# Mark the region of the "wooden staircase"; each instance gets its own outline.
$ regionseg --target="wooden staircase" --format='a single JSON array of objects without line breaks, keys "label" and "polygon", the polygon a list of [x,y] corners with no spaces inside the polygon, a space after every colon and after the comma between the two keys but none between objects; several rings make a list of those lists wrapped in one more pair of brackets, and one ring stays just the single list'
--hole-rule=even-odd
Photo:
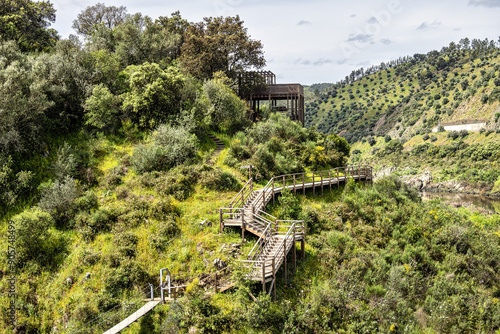
[{"label": "wooden staircase", "polygon": [[276,300],[276,274],[283,265],[285,283],[287,279],[287,254],[292,253],[294,271],[296,267],[296,243],[301,242],[301,257],[305,258],[305,227],[303,221],[290,221],[280,220],[264,212],[265,208],[270,201],[274,202],[276,194],[280,193],[286,188],[295,194],[299,191],[305,192],[307,188],[312,188],[314,194],[320,190],[322,195],[325,187],[331,190],[333,185],[339,187],[340,183],[345,183],[350,178],[355,180],[368,182],[372,180],[372,169],[368,166],[353,166],[349,167],[342,167],[327,171],[283,175],[272,178],[264,188],[254,191],[253,179],[249,180],[231,202],[227,208],[219,208],[220,231],[227,226],[233,226],[240,227],[242,231],[242,236],[244,240],[245,232],[249,232],[259,237],[246,260],[241,260],[249,267],[249,272],[246,277],[251,280],[261,281],[264,293],[266,290],[266,284],[270,282],[269,292]]}]

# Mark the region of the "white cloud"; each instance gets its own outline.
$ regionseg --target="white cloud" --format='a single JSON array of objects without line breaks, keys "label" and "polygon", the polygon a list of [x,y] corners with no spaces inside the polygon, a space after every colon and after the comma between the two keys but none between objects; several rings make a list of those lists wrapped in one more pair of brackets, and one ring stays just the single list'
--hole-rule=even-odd
[{"label": "white cloud", "polygon": [[297,25],[300,26],[308,25],[312,25],[313,24],[309,21],[305,20],[302,20],[298,22]]},{"label": "white cloud", "polygon": [[435,29],[439,28],[442,25],[440,21],[435,20],[434,22],[430,23],[426,21],[420,24],[416,29],[419,30],[423,30],[423,31]]},{"label": "white cloud", "polygon": [[469,3],[467,4],[474,6],[495,7],[500,7],[500,0],[469,0]]}]

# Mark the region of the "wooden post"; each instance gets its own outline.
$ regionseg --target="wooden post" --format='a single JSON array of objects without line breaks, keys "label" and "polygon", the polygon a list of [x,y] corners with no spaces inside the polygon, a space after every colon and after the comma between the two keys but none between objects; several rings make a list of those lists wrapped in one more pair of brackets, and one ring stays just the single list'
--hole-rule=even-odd
[{"label": "wooden post", "polygon": [[220,227],[220,233],[224,232],[223,231],[223,217],[222,210],[220,207],[219,211]]},{"label": "wooden post", "polygon": [[262,268],[262,280],[263,290],[264,294],[266,292],[265,285],[265,261],[263,261]]},{"label": "wooden post", "polygon": [[286,187],[285,182],[285,175],[283,175],[283,189]]},{"label": "wooden post", "polygon": [[275,199],[274,184],[274,176],[272,179],[272,192],[273,206],[275,203]]},{"label": "wooden post", "polygon": [[240,209],[242,210],[241,213],[241,224],[242,234],[242,238],[243,242],[245,240],[244,236],[245,230],[245,224],[244,217],[245,213],[244,209]]},{"label": "wooden post", "polygon": [[320,172],[321,188],[321,194],[323,197],[323,171]]},{"label": "wooden post", "polygon": [[293,243],[292,245],[293,249],[292,258],[293,256],[294,273],[296,273],[296,247],[295,230],[295,226],[293,226]]},{"label": "wooden post", "polygon": [[337,172],[337,187],[339,190],[339,167],[336,168]]},{"label": "wooden post", "polygon": [[302,186],[303,190],[303,194],[305,197],[305,173],[306,172],[302,173],[303,177]]},{"label": "wooden post", "polygon": [[284,240],[284,258],[283,260],[284,264],[284,275],[285,285],[287,282],[287,260],[286,243],[286,238],[282,239]]},{"label": "wooden post", "polygon": [[294,195],[296,195],[296,178],[294,173],[293,178],[293,185]]},{"label": "wooden post", "polygon": [[332,189],[331,182],[331,170],[329,170],[329,185],[330,193]]},{"label": "wooden post", "polygon": [[313,196],[315,196],[315,184],[314,175],[314,171],[312,174],[312,180],[313,192]]},{"label": "wooden post", "polygon": [[216,271],[215,276],[215,293],[219,292],[218,291],[217,284],[218,286],[217,273]]},{"label": "wooden post", "polygon": [[272,286],[273,292],[273,300],[275,301],[277,300],[276,295],[276,280],[275,263],[275,259],[273,256],[272,261],[272,265],[273,283],[273,288]]}]

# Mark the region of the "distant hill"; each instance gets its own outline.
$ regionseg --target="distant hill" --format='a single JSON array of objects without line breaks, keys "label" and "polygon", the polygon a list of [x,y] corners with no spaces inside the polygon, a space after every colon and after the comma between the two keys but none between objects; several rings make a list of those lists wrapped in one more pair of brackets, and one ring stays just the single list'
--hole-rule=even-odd
[{"label": "distant hill", "polygon": [[355,142],[371,136],[382,136],[388,134],[393,138],[408,139],[418,134],[428,132],[439,123],[466,119],[470,120],[481,119],[488,120],[488,127],[495,128],[498,118],[494,115],[500,111],[500,42],[485,40],[473,40],[463,39],[458,43],[453,43],[439,51],[432,51],[426,54],[418,54],[368,68],[355,70],[343,80],[335,84],[317,84],[306,88],[306,126],[316,126],[321,132],[341,134],[350,142]]}]

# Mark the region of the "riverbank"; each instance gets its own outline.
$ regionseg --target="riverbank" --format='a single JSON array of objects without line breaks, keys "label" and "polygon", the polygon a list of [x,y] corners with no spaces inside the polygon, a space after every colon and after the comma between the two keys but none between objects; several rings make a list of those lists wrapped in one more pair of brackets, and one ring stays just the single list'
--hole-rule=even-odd
[{"label": "riverbank", "polygon": [[487,196],[493,198],[500,198],[500,192],[493,192],[494,188],[494,184],[489,184],[484,182],[474,183],[452,179],[452,180],[441,181],[435,178],[430,171],[426,171],[420,174],[412,175],[407,174],[410,169],[407,168],[400,170],[394,167],[388,167],[375,173],[375,180],[386,175],[394,174],[401,178],[403,182],[421,192],[436,193],[454,193]]}]

